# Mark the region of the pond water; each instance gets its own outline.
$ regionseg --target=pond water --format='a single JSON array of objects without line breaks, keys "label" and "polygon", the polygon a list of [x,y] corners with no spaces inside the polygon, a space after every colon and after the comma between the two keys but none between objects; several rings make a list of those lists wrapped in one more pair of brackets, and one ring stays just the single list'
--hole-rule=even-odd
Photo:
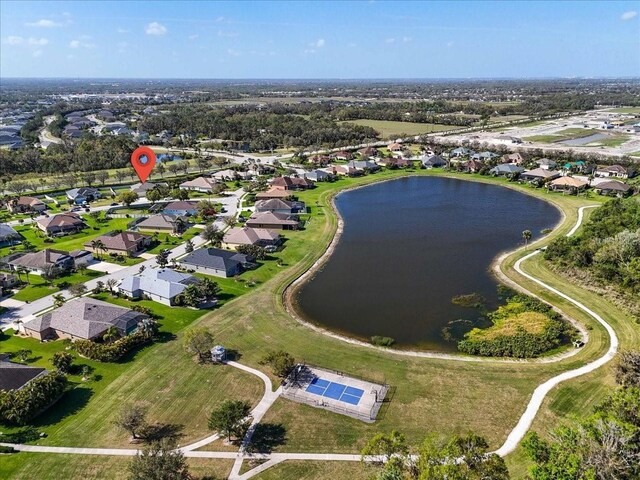
[{"label": "pond water", "polygon": [[596,133],[587,136],[558,142],[567,145],[578,146],[585,145],[589,143],[599,141],[608,138],[608,135],[601,133]]},{"label": "pond water", "polygon": [[[480,312],[452,304],[451,298],[459,294],[479,293],[487,299],[489,309],[498,305],[497,281],[490,272],[490,265],[498,254],[522,244],[522,230],[531,230],[534,240],[541,235],[541,230],[554,227],[560,219],[560,212],[547,202],[500,186],[460,180],[434,177],[407,177],[345,192],[336,197],[336,205],[344,220],[344,231],[332,255],[320,271],[298,289],[294,302],[296,310],[305,319],[345,334],[367,340],[374,335],[393,337],[398,346],[455,352],[457,339],[465,332],[479,324]],[[444,338],[443,329],[450,329],[455,338]]]}]

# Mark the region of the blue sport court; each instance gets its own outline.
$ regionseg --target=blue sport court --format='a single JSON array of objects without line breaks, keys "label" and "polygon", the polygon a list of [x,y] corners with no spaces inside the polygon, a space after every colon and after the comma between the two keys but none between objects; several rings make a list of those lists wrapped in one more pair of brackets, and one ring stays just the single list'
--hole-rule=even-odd
[{"label": "blue sport court", "polygon": [[330,381],[315,377],[307,387],[306,391],[313,394],[341,401],[353,405],[358,405],[365,390],[347,386],[343,384]]}]

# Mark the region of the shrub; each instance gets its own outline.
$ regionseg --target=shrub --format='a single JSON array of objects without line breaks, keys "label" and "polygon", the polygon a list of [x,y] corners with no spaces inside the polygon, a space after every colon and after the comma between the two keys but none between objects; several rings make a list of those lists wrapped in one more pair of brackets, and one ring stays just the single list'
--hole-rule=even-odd
[{"label": "shrub", "polygon": [[138,347],[152,341],[153,337],[145,332],[139,331],[121,338],[109,344],[97,343],[90,340],[78,340],[74,343],[77,353],[82,356],[90,359],[102,362],[117,362],[128,353]]},{"label": "shrub", "polygon": [[64,392],[67,386],[67,379],[65,375],[59,372],[52,372],[46,375],[41,376],[31,381],[21,389],[8,391],[0,390],[0,421],[10,424],[23,425],[41,413],[59,398]]},{"label": "shrub", "polygon": [[374,345],[386,347],[390,347],[391,346],[395,343],[394,339],[390,337],[380,336],[373,336],[370,338],[370,342]]},{"label": "shrub", "polygon": [[15,448],[14,448],[10,446],[4,446],[0,445],[0,454],[7,454],[14,453],[16,452]]}]

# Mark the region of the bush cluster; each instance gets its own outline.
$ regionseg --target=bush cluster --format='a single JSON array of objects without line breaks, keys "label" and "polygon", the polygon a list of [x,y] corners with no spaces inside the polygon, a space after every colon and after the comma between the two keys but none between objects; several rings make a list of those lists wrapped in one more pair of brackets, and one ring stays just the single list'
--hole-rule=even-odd
[{"label": "bush cluster", "polygon": [[123,337],[111,343],[99,343],[88,340],[78,340],[74,342],[74,346],[79,355],[94,360],[102,362],[117,362],[121,359],[128,353],[134,349],[152,340],[150,336],[141,331],[139,331]]},{"label": "bush cluster", "polygon": [[23,425],[38,415],[58,399],[64,392],[67,386],[67,379],[65,375],[59,372],[52,372],[34,379],[21,389],[8,391],[4,390],[0,390],[0,421],[8,424]]}]

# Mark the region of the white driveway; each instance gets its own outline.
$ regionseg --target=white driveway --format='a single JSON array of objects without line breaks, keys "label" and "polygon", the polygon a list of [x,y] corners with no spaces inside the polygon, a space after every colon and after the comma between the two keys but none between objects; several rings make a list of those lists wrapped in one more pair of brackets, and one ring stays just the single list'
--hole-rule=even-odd
[{"label": "white driveway", "polygon": [[99,261],[88,266],[88,269],[100,272],[109,273],[107,274],[115,273],[128,267],[126,266],[107,262],[103,261]]}]

